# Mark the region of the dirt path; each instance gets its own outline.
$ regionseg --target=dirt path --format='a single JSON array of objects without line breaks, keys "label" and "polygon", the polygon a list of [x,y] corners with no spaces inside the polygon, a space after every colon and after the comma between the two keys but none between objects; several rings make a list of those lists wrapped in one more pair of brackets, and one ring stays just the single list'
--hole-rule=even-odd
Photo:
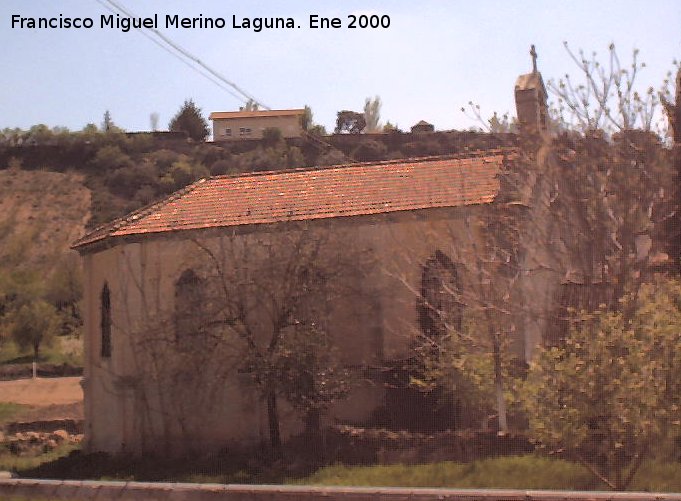
[{"label": "dirt path", "polygon": [[34,421],[58,419],[83,419],[83,393],[80,385],[81,377],[64,377],[62,378],[50,378],[24,379],[9,381],[0,381],[0,402],[11,402],[28,406],[15,415],[13,420],[24,421]]},{"label": "dirt path", "polygon": [[33,406],[43,406],[71,404],[83,401],[83,393],[80,385],[81,377],[66,377],[62,378],[49,378],[23,379],[11,381],[0,381],[0,402],[10,402]]}]

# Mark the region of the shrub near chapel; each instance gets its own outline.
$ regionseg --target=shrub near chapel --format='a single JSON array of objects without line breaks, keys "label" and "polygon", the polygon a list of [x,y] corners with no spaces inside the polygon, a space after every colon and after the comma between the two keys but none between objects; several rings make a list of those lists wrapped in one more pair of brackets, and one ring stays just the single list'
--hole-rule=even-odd
[{"label": "shrub near chapel", "polygon": [[586,465],[593,474],[612,489],[623,490],[627,488],[644,462],[664,451],[661,445],[678,435],[681,388],[681,284],[676,281],[662,281],[654,284],[645,285],[637,298],[628,296],[625,301],[625,311],[630,307],[633,313],[599,311],[591,314],[584,313],[561,346],[547,349],[532,363],[524,394],[532,434],[548,447],[564,449],[566,455]]}]

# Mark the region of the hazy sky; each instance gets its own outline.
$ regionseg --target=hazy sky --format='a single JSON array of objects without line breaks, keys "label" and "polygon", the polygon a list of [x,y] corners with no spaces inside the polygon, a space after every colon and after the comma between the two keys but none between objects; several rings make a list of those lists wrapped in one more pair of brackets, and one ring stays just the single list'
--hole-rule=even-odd
[{"label": "hazy sky", "polygon": [[[379,95],[383,101],[382,117],[406,129],[422,118],[434,124],[437,129],[466,128],[476,124],[459,110],[471,100],[480,103],[484,115],[513,110],[513,84],[518,74],[530,71],[529,46],[534,43],[539,54],[538,65],[546,80],[578,72],[561,44],[566,40],[573,47],[606,54],[610,42],[616,43],[622,61],[630,61],[632,48],[637,48],[648,66],[641,76],[641,84],[658,86],[675,59],[681,59],[681,0],[617,1],[480,1],[410,0],[371,1],[177,0],[115,0],[138,16],[159,16],[159,31],[271,108],[294,108],[311,105],[315,120],[332,129],[338,109],[362,110],[365,97]],[[158,112],[163,130],[185,99],[192,98],[204,112],[236,110],[242,103],[135,30],[125,33],[118,29],[100,28],[100,15],[111,15],[104,0],[0,0],[0,127],[29,127],[38,123],[80,129],[89,122],[101,124],[104,111],[109,109],[115,123],[129,131],[150,129],[150,113]],[[12,29],[12,14],[24,17],[60,17],[90,17],[94,22],[93,29]],[[225,29],[166,29],[165,15],[221,17],[228,21]],[[260,31],[232,28],[233,14],[240,25],[243,17],[292,17],[300,28]],[[349,14],[389,15],[389,29],[347,29]],[[309,29],[310,14],[342,18],[342,29]]]}]

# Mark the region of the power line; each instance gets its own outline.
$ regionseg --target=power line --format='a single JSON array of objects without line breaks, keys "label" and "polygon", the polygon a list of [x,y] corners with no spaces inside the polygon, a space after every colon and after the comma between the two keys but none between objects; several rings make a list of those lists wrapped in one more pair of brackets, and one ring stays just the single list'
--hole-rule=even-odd
[{"label": "power line", "polygon": [[[239,101],[243,101],[243,97],[235,93],[229,88],[225,86],[220,82],[201,70],[201,69],[194,66],[189,62],[179,56],[173,51],[151,36],[144,30],[137,28],[139,32],[152,42],[175,58],[213,83],[227,92]],[[112,8],[103,2],[104,0],[95,0],[109,11],[117,15],[117,12]]]},{"label": "power line", "polygon": [[[246,102],[250,101],[269,111],[270,108],[259,101],[253,96],[206,64],[201,61],[201,60],[154,28],[149,28],[165,45],[150,36],[140,28],[136,28],[148,38],[188,66],[242,102]],[[95,0],[111,12],[116,13],[111,7],[128,18],[138,17],[126,8],[113,0]],[[186,58],[203,68],[209,74],[207,74],[189,63]],[[234,89],[239,95],[235,94],[231,89]],[[103,2],[109,3],[110,7]],[[232,88],[227,88],[224,84]]]}]

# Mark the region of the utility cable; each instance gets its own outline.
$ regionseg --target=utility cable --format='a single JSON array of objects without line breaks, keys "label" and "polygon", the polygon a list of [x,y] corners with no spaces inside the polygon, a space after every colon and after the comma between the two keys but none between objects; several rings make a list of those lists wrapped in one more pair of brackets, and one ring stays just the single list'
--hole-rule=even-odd
[{"label": "utility cable", "polygon": [[[141,28],[136,28],[140,31],[149,39],[191,68],[224,90],[237,99],[245,103],[251,101],[263,108],[269,110],[270,108],[260,102],[247,92],[210,67],[188,51],[164,35],[158,30],[154,28],[147,28],[153,33],[166,45],[153,38]],[[113,0],[95,0],[112,13],[119,13],[129,18],[137,17],[133,13],[123,6]],[[186,58],[195,63],[205,70],[204,72],[189,63]],[[231,89],[234,89],[239,95],[235,94]],[[232,88],[227,88],[224,84]],[[185,58],[180,57],[178,53]]]}]

